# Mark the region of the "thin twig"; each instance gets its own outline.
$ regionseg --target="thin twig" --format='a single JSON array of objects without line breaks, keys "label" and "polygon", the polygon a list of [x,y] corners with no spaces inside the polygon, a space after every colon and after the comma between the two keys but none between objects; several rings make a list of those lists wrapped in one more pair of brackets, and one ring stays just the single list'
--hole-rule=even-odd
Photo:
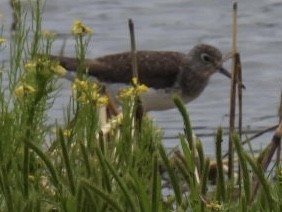
[{"label": "thin twig", "polygon": [[[265,172],[267,169],[275,152],[279,146],[281,142],[282,130],[282,123],[281,121],[274,135],[270,144],[266,147],[267,151],[267,152],[262,159],[261,164],[262,170]],[[253,179],[252,190],[251,197],[251,201],[253,201],[257,193],[260,183],[260,182],[257,176],[254,176]]]},{"label": "thin twig", "polygon": [[20,2],[18,1],[13,0],[9,0],[10,5],[12,10],[12,13],[13,21],[11,25],[11,31],[15,31],[19,29],[20,20],[21,6]]},{"label": "thin twig", "polygon": [[135,40],[134,25],[133,21],[130,18],[129,21],[128,20],[130,34],[131,46],[132,63],[132,65],[133,77],[134,77],[139,81],[138,73],[137,58],[136,44]]},{"label": "thin twig", "polygon": [[[242,96],[243,90],[242,85],[241,87],[239,83],[237,87],[238,89],[238,109],[239,115],[238,126],[238,130],[240,141],[242,138],[242,130],[243,114],[243,109],[242,104],[243,106],[242,99],[243,101]],[[237,53],[236,54],[237,60],[236,58],[237,64],[237,68],[238,82],[242,82],[242,69],[241,64],[240,55],[241,54]]]},{"label": "thin twig", "polygon": [[65,37],[63,40],[63,43],[60,49],[59,56],[62,57],[64,56],[64,53],[67,40]]},{"label": "thin twig", "polygon": [[[137,79],[137,83],[139,83],[138,67],[137,62],[137,55],[135,37],[134,28],[134,24],[132,20],[130,18],[128,22],[129,27],[131,44],[132,65],[132,67],[133,77]],[[141,130],[141,123],[143,115],[143,111],[142,102],[139,96],[136,96],[135,103],[136,108],[135,112],[135,116],[138,130]]]},{"label": "thin twig", "polygon": [[261,131],[250,137],[242,142],[242,145],[244,145],[249,142],[268,132],[275,130],[278,126],[277,123],[276,125],[269,127]]},{"label": "thin twig", "polygon": [[[238,120],[238,128],[239,138],[241,142],[242,136],[242,124],[243,118],[242,113],[243,108],[242,107],[242,87],[240,84],[237,84],[238,94],[238,111],[239,115]],[[238,53],[235,54],[237,65],[236,64],[237,70],[237,74],[238,78],[237,82],[243,82],[242,81],[242,69],[241,65],[240,54]],[[238,163],[238,182],[241,182],[241,165],[242,164]],[[241,183],[239,183],[239,191],[241,194]]]},{"label": "thin twig", "polygon": [[229,169],[228,174],[229,179],[232,179],[234,170],[233,169],[233,156],[234,158],[233,152],[233,148],[232,135],[234,131],[235,125],[235,121],[236,101],[236,89],[237,69],[237,57],[234,57],[237,52],[237,45],[236,47],[237,39],[237,2],[233,2],[233,14],[232,35],[232,54],[234,55],[232,62],[232,78],[230,94],[230,110],[229,131],[229,138],[228,159],[228,165]]},{"label": "thin twig", "polygon": [[[279,143],[277,148],[276,159],[276,165],[278,169],[280,165],[281,146],[281,143]],[[282,119],[282,93],[281,91],[280,98],[279,113],[279,123],[281,123]]]},{"label": "thin twig", "polygon": [[[241,144],[244,145],[247,143],[248,143],[253,140],[264,134],[274,130],[278,127],[278,125],[274,125],[274,126],[269,127],[259,132],[243,141]],[[228,156],[228,152],[225,154],[224,154],[222,158],[226,158]]]}]

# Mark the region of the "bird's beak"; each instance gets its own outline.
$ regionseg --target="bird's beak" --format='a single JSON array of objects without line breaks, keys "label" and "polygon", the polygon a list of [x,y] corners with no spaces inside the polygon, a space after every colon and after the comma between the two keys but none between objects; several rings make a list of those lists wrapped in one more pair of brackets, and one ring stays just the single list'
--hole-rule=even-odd
[{"label": "bird's beak", "polygon": [[231,79],[232,77],[230,73],[225,69],[222,67],[221,67],[218,69],[220,73]]},{"label": "bird's beak", "polygon": [[[232,78],[231,73],[226,70],[225,68],[221,67],[218,69],[220,73],[231,79]],[[245,85],[241,82],[239,82],[239,84],[241,87],[241,88],[245,89]]]}]

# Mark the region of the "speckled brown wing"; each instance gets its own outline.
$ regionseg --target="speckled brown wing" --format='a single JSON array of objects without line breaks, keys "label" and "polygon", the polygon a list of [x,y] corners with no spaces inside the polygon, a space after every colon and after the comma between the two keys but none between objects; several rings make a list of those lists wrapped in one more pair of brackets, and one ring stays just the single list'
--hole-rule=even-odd
[{"label": "speckled brown wing", "polygon": [[[138,69],[140,82],[154,88],[161,88],[172,87],[180,70],[180,67],[185,54],[174,52],[147,51],[140,51],[137,53]],[[89,68],[89,74],[95,76],[99,79],[103,81],[110,82],[116,82],[127,83],[131,80],[132,76],[131,54],[127,52],[124,53],[116,54],[98,58],[91,61]]]},{"label": "speckled brown wing", "polygon": [[[180,70],[182,63],[185,54],[180,53],[176,52],[160,51],[140,51],[137,53],[138,69],[140,82],[145,84],[150,87],[157,88],[161,88],[172,87]],[[124,53],[114,54],[98,58],[91,60],[86,60],[86,66],[88,67],[89,75],[95,76],[100,80],[105,82],[120,83],[129,83],[132,77],[131,53],[126,52]],[[69,70],[75,70],[77,64],[77,60],[73,58],[61,57],[52,58],[59,60],[62,66]]]},{"label": "speckled brown wing", "polygon": [[[62,66],[69,71],[75,71],[77,68],[79,63],[77,62],[79,62],[76,58],[60,56],[51,55],[49,56],[51,60],[58,61],[60,64]],[[88,64],[91,61],[87,61]]]}]

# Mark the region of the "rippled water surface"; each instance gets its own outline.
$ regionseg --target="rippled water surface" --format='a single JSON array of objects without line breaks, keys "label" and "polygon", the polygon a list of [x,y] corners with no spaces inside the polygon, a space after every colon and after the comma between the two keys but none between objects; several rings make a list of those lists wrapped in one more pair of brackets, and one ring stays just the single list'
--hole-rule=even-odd
[{"label": "rippled water surface", "polygon": [[[216,1],[204,0],[195,1],[189,0],[145,0],[141,1],[123,0],[81,0],[77,1],[71,0],[47,0],[43,16],[43,28],[57,32],[59,35],[52,52],[57,53],[62,45],[64,39],[67,39],[65,54],[71,56],[75,54],[73,39],[70,34],[70,29],[74,20],[79,19],[83,20],[86,24],[94,29],[94,38],[89,47],[88,57],[95,57],[115,52],[126,51],[130,48],[129,43],[129,36],[127,24],[128,18],[133,18],[135,25],[137,44],[138,49],[157,50],[170,50],[187,52],[197,43],[208,43],[216,46],[226,53],[230,51],[231,45],[231,30],[232,6],[230,1],[214,0]],[[238,19],[238,48],[241,55],[244,83],[247,87],[243,99],[243,108],[244,116],[243,125],[245,130],[259,130],[278,123],[277,113],[280,95],[282,78],[282,0],[251,0],[239,2]],[[229,100],[230,82],[223,75],[215,74],[211,79],[209,85],[201,96],[187,106],[189,110],[194,130],[203,140],[206,151],[211,154],[213,153],[213,134],[217,126],[228,127]],[[180,116],[176,110],[151,113],[158,125],[164,129],[166,138],[164,142],[168,148],[177,145],[177,134],[182,131],[182,124]],[[62,116],[62,108],[68,104],[70,83],[65,80],[61,80],[63,87],[53,109],[50,112],[50,117],[54,119]],[[7,32],[11,23],[11,11],[7,0],[0,0],[0,21],[4,23],[4,35],[9,36]],[[268,142],[271,138],[272,133],[268,133],[256,140],[256,148],[261,148],[263,142]],[[0,60],[8,59],[7,52]],[[230,64],[226,63],[226,68],[230,68]]]}]

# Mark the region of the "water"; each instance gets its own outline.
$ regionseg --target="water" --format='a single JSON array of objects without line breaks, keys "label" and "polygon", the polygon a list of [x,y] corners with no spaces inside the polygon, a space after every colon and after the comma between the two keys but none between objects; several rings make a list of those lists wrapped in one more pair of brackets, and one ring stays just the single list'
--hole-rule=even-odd
[{"label": "water", "polygon": [[[52,51],[58,53],[65,38],[67,41],[65,51],[65,55],[71,56],[75,55],[74,42],[70,33],[70,29],[74,20],[81,19],[89,26],[94,29],[94,38],[89,47],[88,57],[96,57],[101,55],[129,50],[129,36],[127,24],[128,18],[132,18],[135,24],[137,48],[149,50],[170,50],[188,52],[196,43],[208,43],[216,46],[226,53],[231,50],[231,40],[232,6],[230,1],[210,0],[197,1],[187,0],[150,0],[138,1],[126,0],[102,0],[98,1],[86,0],[75,1],[71,0],[48,0],[45,5],[43,17],[43,29],[57,32],[59,36]],[[240,1],[238,7],[238,49],[241,54],[244,84],[248,87],[244,93],[243,106],[243,126],[245,130],[260,130],[278,123],[277,113],[280,95],[282,78],[281,72],[282,66],[281,62],[282,56],[282,0],[250,0],[248,1]],[[202,138],[205,150],[209,154],[213,154],[213,134],[218,126],[228,127],[230,81],[221,75],[215,74],[211,79],[209,85],[201,96],[187,106],[190,114],[195,133]],[[149,114],[155,119],[158,126],[164,129],[165,145],[169,148],[178,144],[177,137],[178,133],[182,131],[182,121],[176,109],[163,112],[153,112]],[[62,108],[67,105],[70,93],[70,82],[61,79],[63,89],[50,114],[50,119],[61,118]],[[0,0],[0,20],[4,25],[5,35],[9,37],[8,32],[11,22],[11,11],[7,1]],[[255,141],[255,148],[259,149],[270,140],[273,132],[266,134]],[[0,60],[4,60],[8,58],[7,52]],[[230,64],[226,63],[226,68],[230,69]],[[226,149],[226,140],[224,145]]]}]

